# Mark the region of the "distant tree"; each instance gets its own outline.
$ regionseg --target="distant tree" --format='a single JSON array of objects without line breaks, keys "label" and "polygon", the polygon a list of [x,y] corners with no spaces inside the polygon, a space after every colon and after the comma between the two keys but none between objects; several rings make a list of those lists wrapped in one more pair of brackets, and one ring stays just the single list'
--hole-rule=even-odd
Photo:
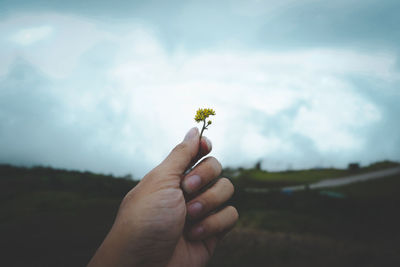
[{"label": "distant tree", "polygon": [[124,179],[133,180],[133,178],[132,174],[127,174],[121,177]]},{"label": "distant tree", "polygon": [[358,171],[360,168],[360,164],[355,162],[356,163],[349,163],[348,166],[348,170],[353,171]]},{"label": "distant tree", "polygon": [[255,164],[254,168],[257,170],[261,170],[261,160],[260,160]]}]

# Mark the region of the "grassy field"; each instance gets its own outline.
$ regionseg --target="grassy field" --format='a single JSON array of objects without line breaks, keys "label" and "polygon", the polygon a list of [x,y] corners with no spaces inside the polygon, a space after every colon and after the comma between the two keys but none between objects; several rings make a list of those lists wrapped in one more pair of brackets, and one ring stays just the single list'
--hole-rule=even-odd
[{"label": "grassy field", "polygon": [[73,172],[39,167],[31,169],[0,166],[0,230],[1,266],[85,266],[108,231],[112,223],[122,197],[137,183],[130,180],[89,173]]},{"label": "grassy field", "polygon": [[[257,194],[249,193],[239,189],[232,201],[234,205],[238,207],[241,218],[235,230],[222,243],[210,266],[247,266],[265,266],[400,266],[400,251],[398,247],[400,240],[400,216],[398,209],[400,202],[400,174],[380,179],[334,188],[329,188],[319,191],[315,190],[295,192],[289,195],[278,192],[272,192],[265,194]],[[333,192],[342,194],[344,198],[334,198],[326,196],[323,192]]]},{"label": "grassy field", "polygon": [[[398,210],[400,202],[400,175],[324,190],[343,194],[345,198],[334,198],[326,196],[319,191],[307,191],[297,192],[289,195],[276,192],[261,194],[248,193],[242,189],[249,186],[243,178],[233,180],[236,184],[236,192],[231,201],[239,209],[240,219],[235,230],[222,241],[209,265],[216,266],[400,266],[400,255],[398,247],[400,239],[400,216]],[[0,247],[2,252],[1,266],[85,266],[106,234],[112,223],[122,197],[137,183],[132,180],[97,174],[40,168],[31,169],[0,165]],[[370,170],[390,166],[394,164],[385,163],[370,167]],[[274,173],[278,176],[290,178],[296,176],[296,170],[291,175]],[[310,170],[297,172],[297,178],[301,177]],[[251,172],[256,170],[241,170],[238,177],[247,171]],[[321,178],[324,170],[317,170]],[[332,173],[330,169],[325,174]]]},{"label": "grassy field", "polygon": [[346,176],[364,173],[399,166],[399,162],[383,161],[376,163],[361,168],[357,170],[330,168],[321,168],[302,170],[295,170],[276,172],[269,172],[255,168],[245,169],[225,169],[223,174],[227,177],[233,177],[237,185],[241,186],[252,187],[277,188],[285,186],[314,183],[324,179],[344,177]]}]

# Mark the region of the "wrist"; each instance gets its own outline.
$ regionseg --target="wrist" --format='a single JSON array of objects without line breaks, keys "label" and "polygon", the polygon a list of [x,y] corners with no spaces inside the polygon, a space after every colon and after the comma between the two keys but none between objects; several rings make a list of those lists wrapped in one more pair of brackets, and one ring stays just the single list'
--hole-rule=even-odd
[{"label": "wrist", "polygon": [[123,267],[128,266],[141,266],[137,263],[141,262],[137,254],[133,252],[136,248],[132,248],[132,244],[137,242],[130,242],[125,238],[129,235],[123,233],[123,229],[117,225],[113,225],[112,229],[109,232],[101,245],[98,249],[88,265],[88,267],[100,267],[119,266]]}]

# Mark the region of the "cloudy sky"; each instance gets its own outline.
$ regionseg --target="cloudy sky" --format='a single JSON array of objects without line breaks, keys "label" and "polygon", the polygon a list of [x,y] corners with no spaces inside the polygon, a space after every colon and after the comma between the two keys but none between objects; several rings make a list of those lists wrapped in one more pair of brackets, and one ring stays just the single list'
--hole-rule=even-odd
[{"label": "cloudy sky", "polygon": [[238,1],[107,1],[1,0],[0,5],[0,162],[21,165],[42,165],[123,175],[129,173],[138,179],[163,159],[195,123],[193,117],[198,107],[212,107],[218,113],[206,134],[213,142],[213,154],[226,166],[251,166],[260,159],[264,169],[273,170],[319,167],[345,167],[350,161],[365,164],[384,159],[400,160],[400,26],[400,1],[350,0],[324,1],[262,0]]}]

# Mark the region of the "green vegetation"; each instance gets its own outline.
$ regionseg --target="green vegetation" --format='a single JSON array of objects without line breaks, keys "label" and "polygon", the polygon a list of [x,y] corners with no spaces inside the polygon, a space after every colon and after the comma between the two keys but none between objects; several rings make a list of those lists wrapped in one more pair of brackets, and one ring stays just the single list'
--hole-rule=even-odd
[{"label": "green vegetation", "polygon": [[19,168],[7,165],[0,165],[0,246],[2,250],[1,266],[84,266],[88,261],[108,231],[112,223],[120,202],[125,194],[138,183],[129,179],[91,173],[51,169],[42,167],[26,168]]},{"label": "green vegetation", "polygon": [[284,186],[288,186],[314,183],[324,179],[345,177],[346,176],[364,173],[393,167],[400,166],[398,162],[385,161],[375,163],[357,170],[329,168],[323,168],[303,170],[294,170],[278,172],[270,172],[258,169],[259,168],[241,169],[225,169],[223,175],[229,177],[233,177],[236,184],[240,186],[253,187],[276,188]]},{"label": "green vegetation", "polygon": [[[236,185],[236,192],[231,201],[239,210],[240,219],[234,231],[228,235],[218,248],[209,266],[393,266],[400,266],[400,258],[397,247],[400,240],[400,216],[397,211],[400,203],[400,175],[323,190],[308,190],[286,194],[276,191],[265,193],[251,193],[242,189],[260,184],[275,187],[282,185],[315,181],[328,176],[334,177],[355,172],[347,170],[327,169],[280,172],[266,172],[255,169],[224,169],[225,176],[235,175],[233,181]],[[5,165],[0,165],[0,244],[2,250],[1,266],[84,266],[88,261],[107,233],[113,221],[120,202],[124,196],[137,182],[127,178],[121,178],[84,172],[57,170],[42,167],[30,168],[22,168]],[[382,162],[356,171],[358,173],[396,166],[395,162]],[[344,198],[331,197],[338,193],[342,194]]]},{"label": "green vegetation", "polygon": [[394,175],[383,178],[385,179],[372,180],[368,182],[364,182],[351,184],[343,187],[332,188],[331,191],[342,193],[352,199],[360,199],[360,200],[385,198],[385,200],[396,199],[400,196],[398,196],[400,185],[400,179],[399,175]]},{"label": "green vegetation", "polygon": [[[238,207],[240,218],[238,226],[232,234],[228,236],[218,249],[217,255],[209,266],[366,266],[400,266],[400,256],[398,252],[400,216],[398,209],[400,202],[400,173],[389,177],[357,183],[335,188],[324,188],[324,190],[307,190],[286,194],[276,191],[271,191],[267,193],[251,193],[241,189],[249,185],[237,180],[240,184],[231,203]],[[395,164],[382,163],[369,166],[360,172],[372,171],[388,167],[398,166]],[[340,193],[344,198],[332,197]]]}]

